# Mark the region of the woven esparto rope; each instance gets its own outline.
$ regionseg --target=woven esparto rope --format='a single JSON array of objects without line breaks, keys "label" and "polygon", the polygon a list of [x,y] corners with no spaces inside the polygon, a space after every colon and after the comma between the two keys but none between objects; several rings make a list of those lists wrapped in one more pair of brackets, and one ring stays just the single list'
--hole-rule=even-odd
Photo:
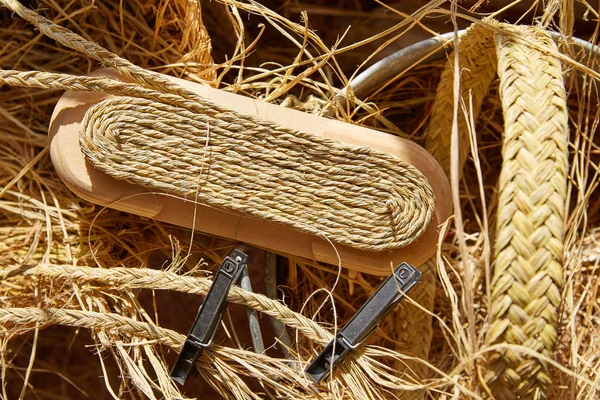
[{"label": "woven esparto rope", "polygon": [[103,100],[88,110],[82,122],[80,142],[83,151],[92,164],[111,176],[146,187],[179,195],[213,207],[240,212],[253,217],[286,225],[307,233],[325,236],[335,242],[366,250],[376,251],[389,250],[405,246],[420,236],[427,227],[433,211],[433,193],[427,181],[416,168],[389,154],[365,148],[346,145],[221,108],[209,103],[195,103],[189,107],[131,97]]},{"label": "woven esparto rope", "polygon": [[[566,201],[568,128],[567,121],[566,96],[560,62],[552,54],[558,51],[550,36],[541,28],[497,24],[507,35],[495,34],[495,41],[491,29],[486,33],[486,28],[472,28],[459,44],[460,63],[470,72],[461,74],[461,90],[463,102],[472,96],[473,112],[477,115],[496,68],[489,60],[497,60],[490,42],[496,47],[505,129],[502,152],[503,160],[502,171],[498,184],[499,194],[492,293],[488,312],[490,323],[486,341],[490,345],[504,344],[525,346],[547,357],[552,357],[557,339],[557,319],[563,275],[562,266],[565,205]],[[489,356],[485,379],[495,397],[499,399],[542,399],[551,381],[546,366],[538,359],[508,347]],[[437,127],[442,119],[451,121],[451,107],[441,105],[452,104],[452,83],[451,66],[447,66],[438,89],[434,106],[428,147],[448,172],[450,152],[450,125],[442,132]],[[468,132],[464,118],[459,110],[460,159],[462,168],[468,151]]]},{"label": "woven esparto rope", "polygon": [[[108,269],[91,267],[66,265],[41,264],[34,267],[22,268],[16,267],[0,273],[0,281],[15,276],[42,277],[84,283],[92,283],[97,285],[123,289],[135,289],[168,290],[197,295],[206,295],[211,287],[212,279],[207,277],[198,277],[184,276],[173,272],[157,270],[146,268],[127,268],[117,267]],[[234,285],[228,294],[227,301],[236,304],[240,304],[275,318],[287,326],[296,329],[312,340],[320,344],[327,344],[331,339],[332,335],[317,323],[301,314],[293,311],[276,300],[271,299],[261,294],[250,292]]]},{"label": "woven esparto rope", "polygon": [[[467,34],[460,39],[459,46],[459,59],[461,82],[461,101],[467,107],[472,106],[473,118],[476,119],[483,101],[489,90],[490,85],[495,75],[497,62],[493,51],[494,47],[493,34],[488,29],[474,25],[468,29]],[[451,137],[450,133],[453,120],[454,84],[454,63],[450,61],[446,63],[439,82],[426,135],[425,147],[436,159],[448,177],[450,177],[451,155]],[[419,355],[423,360],[427,360],[433,332],[431,316],[411,305],[413,313],[407,313],[406,317],[416,322],[414,329],[414,338],[418,338],[420,345]],[[418,302],[432,312],[435,293],[437,274],[437,262],[436,257],[432,257],[422,266],[423,280],[422,298]],[[468,154],[469,138],[467,133],[468,123],[461,108],[459,108],[458,125],[460,134],[460,166],[464,164]],[[404,395],[407,400],[423,400],[423,392],[413,392]],[[426,371],[421,363],[414,366],[417,376],[425,376]],[[453,54],[448,58],[453,61]]]},{"label": "woven esparto rope", "polygon": [[[495,56],[493,34],[490,30],[473,24],[468,30],[466,35],[462,37],[459,43],[459,59],[461,83],[461,101],[468,111],[472,111],[474,120],[476,120],[483,101],[488,92],[496,72],[497,61]],[[445,64],[437,89],[431,116],[426,135],[425,148],[434,156],[445,172],[450,178],[451,156],[451,129],[453,120],[454,84],[454,63],[450,61]],[[420,333],[414,332],[421,340],[422,347],[421,356],[423,360],[427,360],[433,330],[431,317],[420,310],[416,310],[413,319],[423,322],[417,325],[420,329]],[[423,288],[423,302],[431,305],[427,310],[433,310],[433,303],[435,292],[437,259],[433,257],[422,267],[430,271],[431,278],[423,283],[429,287]],[[468,122],[461,107],[459,107],[458,124],[460,145],[459,160],[461,167],[467,158],[469,145],[468,128]],[[407,400],[420,400],[424,397],[418,392],[405,395]],[[425,372],[421,364],[415,366],[418,375],[424,376]],[[453,55],[449,55],[449,60],[453,60]],[[423,278],[427,277],[424,272]]]},{"label": "woven esparto rope", "polygon": [[[492,296],[489,313],[491,318],[488,340],[489,344],[508,343],[525,346],[545,356],[552,357],[557,339],[557,318],[563,280],[562,264],[563,260],[568,164],[568,121],[565,92],[560,61],[551,54],[557,52],[556,45],[544,30],[532,27],[510,27],[511,31],[536,44],[535,48],[512,36],[496,36],[499,64],[500,88],[505,124],[505,131],[502,150],[503,164],[500,176],[494,275],[492,281]],[[498,398],[542,398],[551,381],[546,366],[540,360],[526,356],[511,348],[492,355],[486,377]]]},{"label": "woven esparto rope", "polygon": [[109,175],[157,190],[161,190],[212,206],[240,212],[316,235],[325,236],[335,242],[370,251],[390,250],[405,246],[418,238],[428,227],[434,208],[434,194],[428,182],[416,168],[392,155],[367,148],[346,145],[223,109],[209,102],[199,103],[179,96],[105,78],[81,77],[53,73],[0,70],[0,82],[15,86],[65,90],[93,91],[124,97],[102,101],[88,110],[82,123],[81,147],[90,161]]},{"label": "woven esparto rope", "polygon": [[103,101],[88,110],[82,123],[81,147],[94,165],[115,178],[127,180],[146,187],[171,193],[215,207],[244,213],[254,217],[287,225],[305,232],[326,237],[335,242],[370,251],[390,250],[405,246],[418,238],[429,225],[434,207],[434,194],[428,182],[416,168],[392,155],[367,148],[347,145],[283,127],[273,123],[226,110],[208,102],[200,103],[179,96],[105,78],[79,77],[61,74],[4,70],[0,72],[0,82],[15,86],[102,92],[123,97]]},{"label": "woven esparto rope", "polygon": [[[206,294],[212,283],[211,278],[184,276],[172,272],[155,270],[144,268],[111,268],[107,269],[79,266],[43,264],[32,267],[15,267],[0,275],[0,279],[17,276],[42,277],[55,280],[70,281],[120,289],[134,289],[171,290],[194,294]],[[67,326],[82,327],[99,331],[113,331],[158,341],[175,348],[180,347],[185,337],[178,333],[147,322],[137,321],[121,315],[63,308],[0,308],[0,324],[10,332],[25,332],[35,328],[38,324],[43,327],[57,324]],[[228,296],[227,301],[247,306],[274,317],[288,326],[296,329],[306,337],[322,345],[327,344],[335,336],[315,322],[308,318],[291,310],[284,305],[263,295],[246,291],[234,285]],[[362,347],[349,356],[353,361],[338,365],[342,372],[338,377],[347,386],[347,381],[366,374],[377,380],[378,384],[390,390],[409,389],[400,378],[391,380],[378,375],[384,372],[373,356],[382,355],[377,346],[367,346]],[[280,363],[268,356],[231,348],[215,346],[210,349],[223,356],[238,351],[249,357],[258,357],[273,363]],[[299,373],[298,382],[306,382],[305,376]]]}]

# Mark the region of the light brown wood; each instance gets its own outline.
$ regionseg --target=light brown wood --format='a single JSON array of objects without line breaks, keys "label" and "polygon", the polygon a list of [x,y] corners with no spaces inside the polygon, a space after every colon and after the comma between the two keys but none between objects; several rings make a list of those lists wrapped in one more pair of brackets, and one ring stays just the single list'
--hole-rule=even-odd
[{"label": "light brown wood", "polygon": [[[266,249],[338,265],[338,253],[342,267],[379,275],[388,275],[393,267],[402,260],[419,266],[435,252],[438,236],[436,227],[450,216],[451,209],[449,184],[441,168],[430,154],[415,143],[381,132],[300,112],[175,78],[168,77],[213,102],[246,114],[252,114],[281,125],[352,144],[370,147],[393,154],[417,167],[427,178],[435,193],[436,199],[436,211],[428,230],[423,236],[408,246],[392,252],[372,252],[356,250],[346,246],[332,244],[321,238],[303,233],[286,227],[203,206],[186,200],[114,179],[97,170],[86,160],[79,147],[78,134],[80,123],[88,108],[108,96],[85,92],[66,92],[57,103],[50,125],[51,158],[62,180],[74,193],[93,203],[151,218],[218,236],[240,241]],[[115,70],[103,69],[91,74],[119,78]]]}]

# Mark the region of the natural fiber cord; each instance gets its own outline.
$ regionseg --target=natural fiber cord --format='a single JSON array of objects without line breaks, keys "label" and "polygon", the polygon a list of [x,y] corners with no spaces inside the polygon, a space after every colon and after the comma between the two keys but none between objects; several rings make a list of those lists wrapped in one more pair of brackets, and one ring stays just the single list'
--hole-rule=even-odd
[{"label": "natural fiber cord", "polygon": [[[499,34],[486,27],[474,27],[460,40],[459,47],[462,103],[468,105],[471,98],[473,118],[477,117],[496,69],[495,43],[505,128],[502,151],[503,161],[498,187],[499,193],[494,269],[488,314],[490,322],[486,343],[503,347],[490,353],[485,381],[496,399],[543,399],[551,381],[545,363],[533,355],[518,350],[515,346],[523,346],[544,357],[552,357],[557,339],[557,315],[561,299],[564,221],[566,197],[568,135],[566,97],[560,62],[553,54],[558,51],[550,36],[542,28],[497,24]],[[448,173],[450,165],[450,125],[452,121],[453,71],[450,61],[444,71],[438,88],[427,140],[427,146]],[[459,111],[460,163],[461,169],[468,153],[468,131],[464,114]]]},{"label": "natural fiber cord", "polygon": [[212,206],[240,212],[259,218],[287,225],[302,231],[326,237],[335,242],[367,250],[378,251],[402,247],[417,239],[428,226],[434,207],[433,191],[419,170],[392,155],[367,148],[346,145],[223,109],[207,101],[200,103],[179,96],[105,78],[81,77],[59,74],[0,70],[0,81],[10,85],[65,90],[95,91],[124,97],[103,101],[88,110],[82,124],[81,148],[93,164],[115,178],[127,180],[143,186],[180,195]]},{"label": "natural fiber cord", "polygon": [[206,101],[202,103],[188,102],[167,103],[132,97],[104,100],[88,110],[82,122],[81,141],[82,150],[93,165],[111,176],[153,189],[175,194],[213,207],[240,212],[253,217],[283,224],[308,233],[327,237],[335,242],[366,250],[376,251],[389,250],[405,246],[420,236],[428,226],[434,207],[432,189],[419,171],[411,165],[389,154],[366,148],[346,145],[218,107]]},{"label": "natural fiber cord", "polygon": [[[131,289],[167,290],[198,295],[207,295],[212,283],[211,278],[184,276],[173,272],[157,270],[146,268],[128,268],[116,267],[108,269],[80,266],[42,264],[34,267],[17,268],[0,273],[0,281],[17,275],[55,279],[91,284],[107,285],[114,288]],[[317,323],[301,314],[291,310],[279,302],[260,294],[246,291],[234,285],[228,294],[227,301],[236,304],[241,304],[277,319],[285,325],[297,330],[307,337],[319,344],[327,344],[331,339],[331,334]]]},{"label": "natural fiber cord", "polygon": [[[489,313],[492,322],[487,336],[490,344],[504,343],[524,346],[547,357],[552,357],[557,339],[556,323],[563,279],[562,269],[565,225],[564,219],[568,168],[567,156],[568,134],[566,98],[560,61],[553,54],[558,50],[551,38],[542,29],[531,27],[506,27],[507,31],[518,35],[499,35],[496,39],[499,63],[500,88],[505,124],[505,131],[502,150],[503,164],[498,186],[499,193],[494,273],[492,283],[492,296]],[[486,378],[498,398],[507,399],[542,398],[551,380],[544,362],[512,348],[492,353]]]}]

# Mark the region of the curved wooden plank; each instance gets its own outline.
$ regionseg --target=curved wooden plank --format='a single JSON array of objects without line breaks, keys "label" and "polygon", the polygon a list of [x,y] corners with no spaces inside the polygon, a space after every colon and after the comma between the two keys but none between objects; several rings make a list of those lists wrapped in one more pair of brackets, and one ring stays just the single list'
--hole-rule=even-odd
[{"label": "curved wooden plank", "polygon": [[[393,154],[409,162],[422,171],[432,187],[436,196],[435,216],[425,234],[407,247],[391,252],[374,252],[362,251],[339,245],[334,246],[326,240],[291,229],[282,225],[274,224],[211,208],[186,200],[114,179],[97,170],[86,160],[79,147],[78,134],[80,123],[87,109],[108,96],[86,92],[66,92],[58,102],[52,116],[49,132],[51,143],[50,151],[52,160],[61,178],[73,192],[90,202],[189,228],[213,235],[241,241],[266,249],[338,265],[338,253],[343,267],[377,275],[388,275],[393,266],[403,261],[418,265],[434,254],[437,244],[437,224],[449,218],[451,210],[449,184],[441,168],[430,154],[415,143],[381,132],[300,112],[172,77],[167,77],[213,102],[247,114],[252,114],[288,127],[310,132],[320,136],[353,144],[370,147]],[[119,78],[114,70],[105,69],[96,71],[92,75]]]}]

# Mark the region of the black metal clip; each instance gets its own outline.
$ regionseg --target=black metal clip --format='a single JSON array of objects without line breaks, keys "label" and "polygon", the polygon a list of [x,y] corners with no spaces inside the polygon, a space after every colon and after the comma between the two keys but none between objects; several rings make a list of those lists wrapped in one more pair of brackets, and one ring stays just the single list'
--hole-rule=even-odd
[{"label": "black metal clip", "polygon": [[331,341],[310,365],[304,370],[317,384],[325,377],[335,363],[339,361],[346,353],[355,348],[374,331],[377,326],[410,289],[417,283],[421,276],[420,271],[413,266],[402,262],[358,311],[353,317],[338,333],[335,339]]},{"label": "black metal clip", "polygon": [[202,304],[177,360],[171,372],[171,377],[181,385],[185,384],[190,374],[194,369],[194,363],[204,349],[210,345],[221,320],[222,314],[227,305],[227,296],[231,287],[239,278],[241,273],[246,266],[247,260],[247,255],[237,249],[224,259],[214,278],[213,283]]}]

